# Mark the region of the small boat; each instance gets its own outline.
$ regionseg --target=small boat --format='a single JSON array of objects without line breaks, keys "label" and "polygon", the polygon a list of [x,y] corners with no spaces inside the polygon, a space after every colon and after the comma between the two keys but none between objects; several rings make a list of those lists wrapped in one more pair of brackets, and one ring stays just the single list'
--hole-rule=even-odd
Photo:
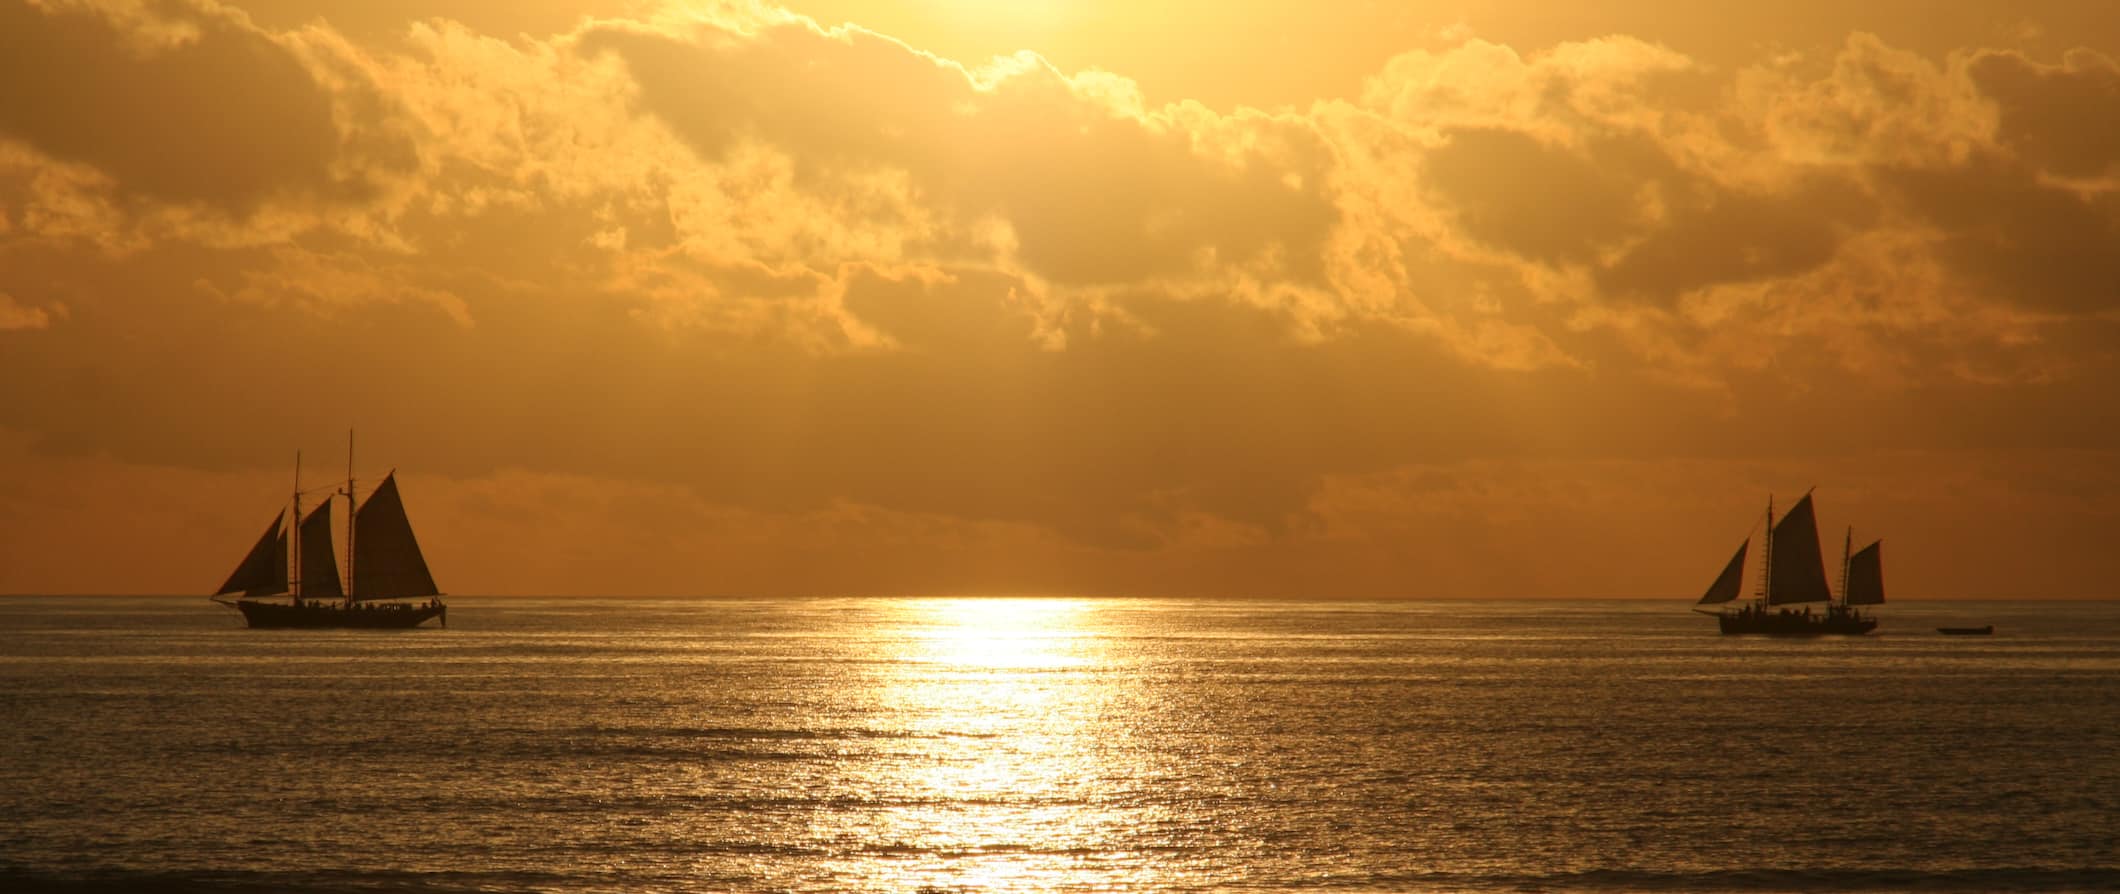
[{"label": "small boat", "polygon": [[[1846,539],[1841,576],[1841,596],[1835,600],[1827,581],[1811,497],[1808,491],[1777,523],[1771,497],[1765,515],[1760,583],[1754,600],[1732,612],[1722,608],[1739,597],[1751,538],[1749,534],[1694,609],[1717,618],[1720,631],[1727,635],[1754,634],[1776,636],[1865,635],[1876,628],[1878,618],[1860,608],[1884,603],[1880,541],[1854,551],[1851,528]],[[1822,613],[1811,608],[1815,603],[1825,603]],[[1698,608],[1710,604],[1717,609]]]},{"label": "small boat", "polygon": [[[349,432],[348,473],[344,490],[328,489],[320,505],[304,516],[299,452],[296,456],[295,487],[291,506],[282,506],[252,549],[213,596],[214,601],[238,610],[251,628],[400,629],[416,627],[435,617],[447,627],[446,609],[414,535],[392,472],[357,506],[352,464],[352,436]],[[343,584],[334,555],[331,516],[336,497],[345,496],[347,528]]]},{"label": "small boat", "polygon": [[1995,628],[1991,625],[1976,627],[1940,627],[1936,629],[1940,634],[1949,635],[1991,635]]}]

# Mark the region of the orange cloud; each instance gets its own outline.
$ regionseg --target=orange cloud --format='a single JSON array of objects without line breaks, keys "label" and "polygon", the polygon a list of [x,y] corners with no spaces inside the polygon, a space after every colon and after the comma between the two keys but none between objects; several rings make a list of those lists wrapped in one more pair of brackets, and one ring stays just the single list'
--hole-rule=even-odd
[{"label": "orange cloud", "polygon": [[0,292],[0,330],[20,330],[45,328],[50,324],[52,313],[43,308],[21,304],[5,292]]},{"label": "orange cloud", "polygon": [[[749,587],[859,588],[864,567],[899,589],[1000,587],[1055,588],[1291,591],[1345,568],[1338,588],[1381,594],[1428,569],[1456,590],[1501,593],[1566,588],[1543,571],[1486,579],[1514,543],[1575,537],[1673,468],[1689,487],[1752,491],[1820,469],[1862,477],[1893,456],[1990,495],[2018,479],[1993,457],[2020,451],[2099,482],[2092,460],[2120,448],[2120,306],[2111,47],[2051,56],[1969,46],[1938,56],[1854,29],[1823,52],[1709,60],[1626,34],[1519,47],[1459,30],[1383,61],[1356,96],[1270,111],[1150,99],[1124,72],[1066,71],[1030,52],[971,64],[856,26],[831,28],[762,4],[582,21],[561,33],[498,35],[446,18],[345,34],[326,23],[266,26],[233,8],[205,3],[0,6],[3,33],[38,38],[0,65],[0,401],[13,463],[79,481],[114,463],[143,479],[231,482],[295,441],[332,444],[349,418],[441,481],[449,528],[534,537],[506,520],[576,506],[616,563],[555,551],[538,575],[604,581],[666,549],[708,552]],[[506,589],[541,589],[468,537],[440,536]],[[1695,516],[1720,510],[1674,497],[1626,517]],[[1589,537],[1610,555],[1645,561],[1652,541]],[[762,531],[793,544],[747,564],[744,554]],[[637,588],[675,593],[687,582],[640,572]],[[527,494],[484,516],[477,502],[518,486]],[[10,528],[60,498],[38,489]],[[1671,587],[1675,578],[1621,575],[1629,587]],[[2061,503],[2007,502],[2025,518]]]}]

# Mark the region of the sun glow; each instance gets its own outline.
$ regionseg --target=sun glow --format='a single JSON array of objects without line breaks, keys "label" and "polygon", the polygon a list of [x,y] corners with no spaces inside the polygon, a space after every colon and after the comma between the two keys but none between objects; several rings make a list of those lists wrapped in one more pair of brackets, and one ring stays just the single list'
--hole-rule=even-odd
[{"label": "sun glow", "polygon": [[879,6],[854,0],[799,0],[788,7],[827,26],[847,22],[909,42],[924,50],[976,67],[990,59],[1030,51],[1051,58],[1060,47],[1072,47],[1081,41],[1081,34],[1112,18],[1110,12],[1067,0],[1017,0],[1013,2],[990,2],[986,0],[921,0]]},{"label": "sun glow", "polygon": [[1084,660],[1079,641],[1088,634],[1077,626],[1088,612],[1088,604],[1080,600],[1006,598],[1002,599],[948,599],[919,603],[916,609],[921,626],[913,636],[926,647],[924,654],[909,658],[923,663],[942,664],[969,671],[1019,671],[1039,669],[1065,669],[1080,666]]},{"label": "sun glow", "polygon": [[1070,858],[1055,857],[1111,839],[1122,820],[1101,804],[1105,780],[1123,775],[1110,744],[1115,686],[1098,615],[1102,604],[1083,599],[913,599],[897,605],[876,653],[881,674],[875,681],[874,710],[903,722],[904,754],[871,782],[894,800],[862,833],[917,850],[950,849],[983,855],[979,860],[893,865],[860,862],[847,869],[885,887],[919,887],[1019,889],[1053,886],[1081,870]]},{"label": "sun glow", "polygon": [[1009,2],[992,2],[988,0],[935,0],[936,15],[967,31],[995,31],[1015,35],[1025,35],[1051,31],[1066,25],[1071,4],[1062,0],[1013,0]]}]

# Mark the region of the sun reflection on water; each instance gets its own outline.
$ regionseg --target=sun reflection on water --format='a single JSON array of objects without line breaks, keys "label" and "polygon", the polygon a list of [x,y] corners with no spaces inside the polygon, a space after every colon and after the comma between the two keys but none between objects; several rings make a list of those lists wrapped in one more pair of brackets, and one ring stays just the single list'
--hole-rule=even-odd
[{"label": "sun reflection on water", "polygon": [[969,671],[1064,669],[1083,666],[1089,657],[1081,648],[1092,635],[1084,624],[1092,606],[1086,600],[995,598],[987,599],[937,599],[906,602],[907,640],[925,648],[904,658],[909,661],[947,665]]},{"label": "sun reflection on water", "polygon": [[870,852],[844,869],[867,884],[906,890],[1008,890],[1093,887],[1113,881],[1112,867],[1092,865],[1092,854],[1105,853],[1119,822],[1102,793],[1108,781],[1125,773],[1101,738],[1110,722],[1113,680],[1095,625],[1095,604],[1080,599],[923,599],[900,604],[895,635],[880,639],[874,709],[904,726],[906,750],[877,766],[869,785],[882,803],[869,829],[839,831],[867,841]]}]

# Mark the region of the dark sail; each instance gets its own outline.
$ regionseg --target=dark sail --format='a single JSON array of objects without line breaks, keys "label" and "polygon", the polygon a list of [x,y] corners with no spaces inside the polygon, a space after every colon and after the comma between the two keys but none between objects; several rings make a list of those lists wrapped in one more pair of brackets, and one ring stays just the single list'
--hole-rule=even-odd
[{"label": "dark sail", "polygon": [[1739,596],[1743,567],[1747,553],[1749,541],[1742,543],[1725,568],[1697,604],[1717,604],[1729,602]]},{"label": "dark sail", "polygon": [[1845,599],[1848,605],[1866,605],[1881,604],[1885,602],[1881,571],[1881,540],[1871,544],[1850,557]]},{"label": "dark sail", "polygon": [[358,599],[429,596],[439,594],[412,530],[392,475],[387,477],[356,513],[353,565],[353,598]]},{"label": "dark sail", "polygon": [[1776,525],[1773,531],[1773,545],[1767,602],[1775,605],[1830,601],[1830,592],[1825,573],[1811,500],[1807,493]]},{"label": "dark sail", "polygon": [[299,533],[301,550],[301,595],[306,598],[334,599],[344,596],[335,561],[330,516],[331,501],[327,499],[302,522]]},{"label": "dark sail", "polygon": [[246,595],[259,595],[284,591],[288,579],[286,541],[282,530],[283,517],[276,515],[257,543],[217,591],[216,595],[240,592]]}]

